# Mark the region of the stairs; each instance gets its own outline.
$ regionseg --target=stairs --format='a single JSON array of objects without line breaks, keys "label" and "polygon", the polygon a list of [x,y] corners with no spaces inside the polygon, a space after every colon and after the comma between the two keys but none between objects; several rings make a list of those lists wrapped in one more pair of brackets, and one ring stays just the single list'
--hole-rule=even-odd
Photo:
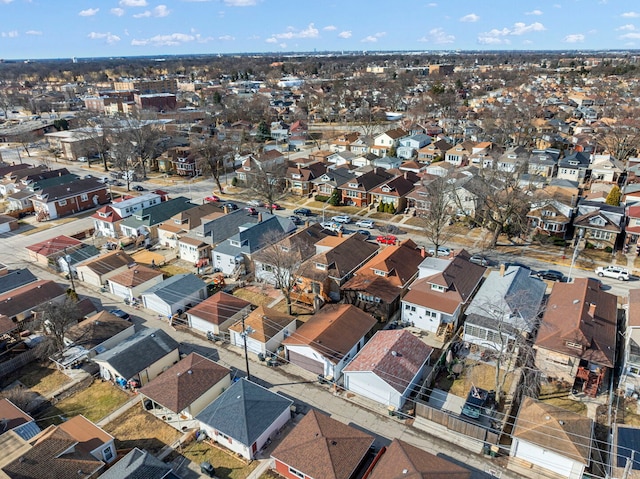
[{"label": "stairs", "polygon": [[583,391],[587,396],[592,397],[596,397],[598,390],[600,382],[600,376],[594,373],[590,373],[588,378],[583,387]]}]

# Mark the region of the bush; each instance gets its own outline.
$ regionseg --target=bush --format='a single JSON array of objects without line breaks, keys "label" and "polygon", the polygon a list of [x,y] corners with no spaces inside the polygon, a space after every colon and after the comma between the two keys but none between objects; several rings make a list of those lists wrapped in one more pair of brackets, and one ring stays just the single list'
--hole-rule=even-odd
[{"label": "bush", "polygon": [[238,178],[234,176],[231,183],[233,187],[236,187],[238,184]]},{"label": "bush", "polygon": [[606,246],[604,249],[604,251],[608,253],[612,253],[613,252],[613,248],[610,246]]},{"label": "bush", "polygon": [[325,202],[331,197],[324,195],[319,195],[319,194],[315,196],[315,200],[319,202]]}]

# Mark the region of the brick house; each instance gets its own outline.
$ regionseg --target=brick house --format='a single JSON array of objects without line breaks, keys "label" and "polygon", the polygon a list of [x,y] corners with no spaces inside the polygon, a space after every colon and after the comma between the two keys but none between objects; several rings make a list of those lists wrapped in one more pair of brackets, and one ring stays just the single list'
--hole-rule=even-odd
[{"label": "brick house", "polygon": [[39,190],[34,197],[31,198],[38,221],[44,221],[61,217],[87,210],[109,202],[110,199],[107,186],[101,183],[95,178],[87,178],[74,181],[69,183],[57,185]]}]

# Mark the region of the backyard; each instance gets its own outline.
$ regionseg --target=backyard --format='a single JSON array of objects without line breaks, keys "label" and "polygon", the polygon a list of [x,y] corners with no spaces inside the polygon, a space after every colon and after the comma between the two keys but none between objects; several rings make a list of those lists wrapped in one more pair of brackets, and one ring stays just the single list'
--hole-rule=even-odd
[{"label": "backyard", "polygon": [[[175,451],[174,454],[181,456],[196,464],[207,461],[215,467],[215,474],[218,479],[244,479],[257,467],[258,463],[256,460],[249,464],[239,459],[229,451],[227,451],[218,446],[202,441],[195,441],[182,448],[182,452]],[[271,476],[275,478],[280,476]],[[175,458],[172,462],[176,462]]]},{"label": "backyard", "polygon": [[[463,370],[456,378],[445,369],[436,377],[435,387],[460,397],[466,398],[472,386],[488,390],[496,390],[495,377],[495,367],[481,361],[475,361],[465,360]],[[515,375],[514,372],[508,372],[505,380],[503,390],[505,392],[509,392]]]},{"label": "backyard", "polygon": [[54,392],[67,383],[71,381],[70,378],[55,368],[51,363],[45,364],[35,361],[11,374],[2,381],[2,387],[6,387],[16,381],[18,381],[32,391],[44,397],[46,397]]},{"label": "backyard", "polygon": [[570,384],[557,381],[552,382],[543,382],[540,387],[540,391],[537,399],[545,403],[549,404],[583,415],[587,415],[587,407],[585,403],[571,399],[570,395]]}]

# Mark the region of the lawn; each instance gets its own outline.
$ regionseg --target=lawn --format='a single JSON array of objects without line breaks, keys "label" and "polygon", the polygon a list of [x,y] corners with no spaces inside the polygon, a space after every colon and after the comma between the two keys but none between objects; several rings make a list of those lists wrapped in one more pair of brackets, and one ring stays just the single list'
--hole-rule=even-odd
[{"label": "lawn", "polygon": [[72,380],[50,364],[46,365],[35,361],[21,368],[17,371],[13,373],[3,381],[3,385],[7,385],[18,380],[26,387],[30,389],[34,392],[46,397],[67,383]]},{"label": "lawn", "polygon": [[197,465],[208,460],[215,468],[216,476],[220,479],[244,479],[257,467],[259,463],[255,461],[248,465],[243,461],[239,459],[229,451],[224,450],[220,447],[204,442],[192,442],[183,449],[181,455],[185,457]]},{"label": "lawn", "polygon": [[257,306],[266,306],[272,302],[274,298],[268,295],[256,292],[241,288],[234,291],[233,295],[248,301]]},{"label": "lawn", "polygon": [[58,424],[62,422],[62,417],[68,418],[81,414],[95,423],[114,411],[128,400],[129,396],[125,392],[108,382],[95,381],[87,388],[78,392],[67,398],[62,400],[39,415],[40,419],[37,421],[42,428],[43,425]]},{"label": "lawn", "polygon": [[126,449],[136,447],[147,450],[153,454],[157,454],[166,445],[171,444],[181,436],[180,432],[154,416],[144,411],[141,405],[135,405],[119,417],[107,424],[104,428],[105,431],[115,437],[116,449]]},{"label": "lawn", "polygon": [[259,479],[281,479],[282,476],[281,476],[274,472],[270,470],[267,470],[261,475]]},{"label": "lawn", "polygon": [[[312,309],[310,307],[304,306],[293,302],[292,307],[292,311],[293,315],[300,316],[310,316],[314,314]],[[286,299],[282,299],[280,302],[275,305],[273,309],[284,313],[288,313],[287,302],[286,304]]]},{"label": "lawn", "polygon": [[557,406],[570,411],[583,415],[587,415],[587,406],[582,402],[573,400],[569,397],[570,389],[570,383],[553,382],[551,383],[543,383],[540,387],[540,391],[537,399],[545,403]]},{"label": "lawn", "polygon": [[564,397],[552,397],[547,399],[541,400],[542,402],[556,406],[566,410],[574,412],[581,415],[587,415],[587,407],[585,403],[578,401],[572,400],[568,396]]},{"label": "lawn", "polygon": [[186,269],[179,266],[174,265],[170,264],[165,264],[167,265],[164,265],[159,268],[165,275],[165,276],[170,277],[175,275],[187,273],[191,273],[192,271]]},{"label": "lawn", "polygon": [[[472,385],[483,389],[489,390],[496,389],[495,382],[495,368],[487,363],[466,361],[462,374],[456,379],[447,378],[446,372],[436,381],[436,387],[461,397],[466,398],[472,386]],[[507,376],[502,392],[506,393],[510,390],[514,375],[510,372]]]}]

